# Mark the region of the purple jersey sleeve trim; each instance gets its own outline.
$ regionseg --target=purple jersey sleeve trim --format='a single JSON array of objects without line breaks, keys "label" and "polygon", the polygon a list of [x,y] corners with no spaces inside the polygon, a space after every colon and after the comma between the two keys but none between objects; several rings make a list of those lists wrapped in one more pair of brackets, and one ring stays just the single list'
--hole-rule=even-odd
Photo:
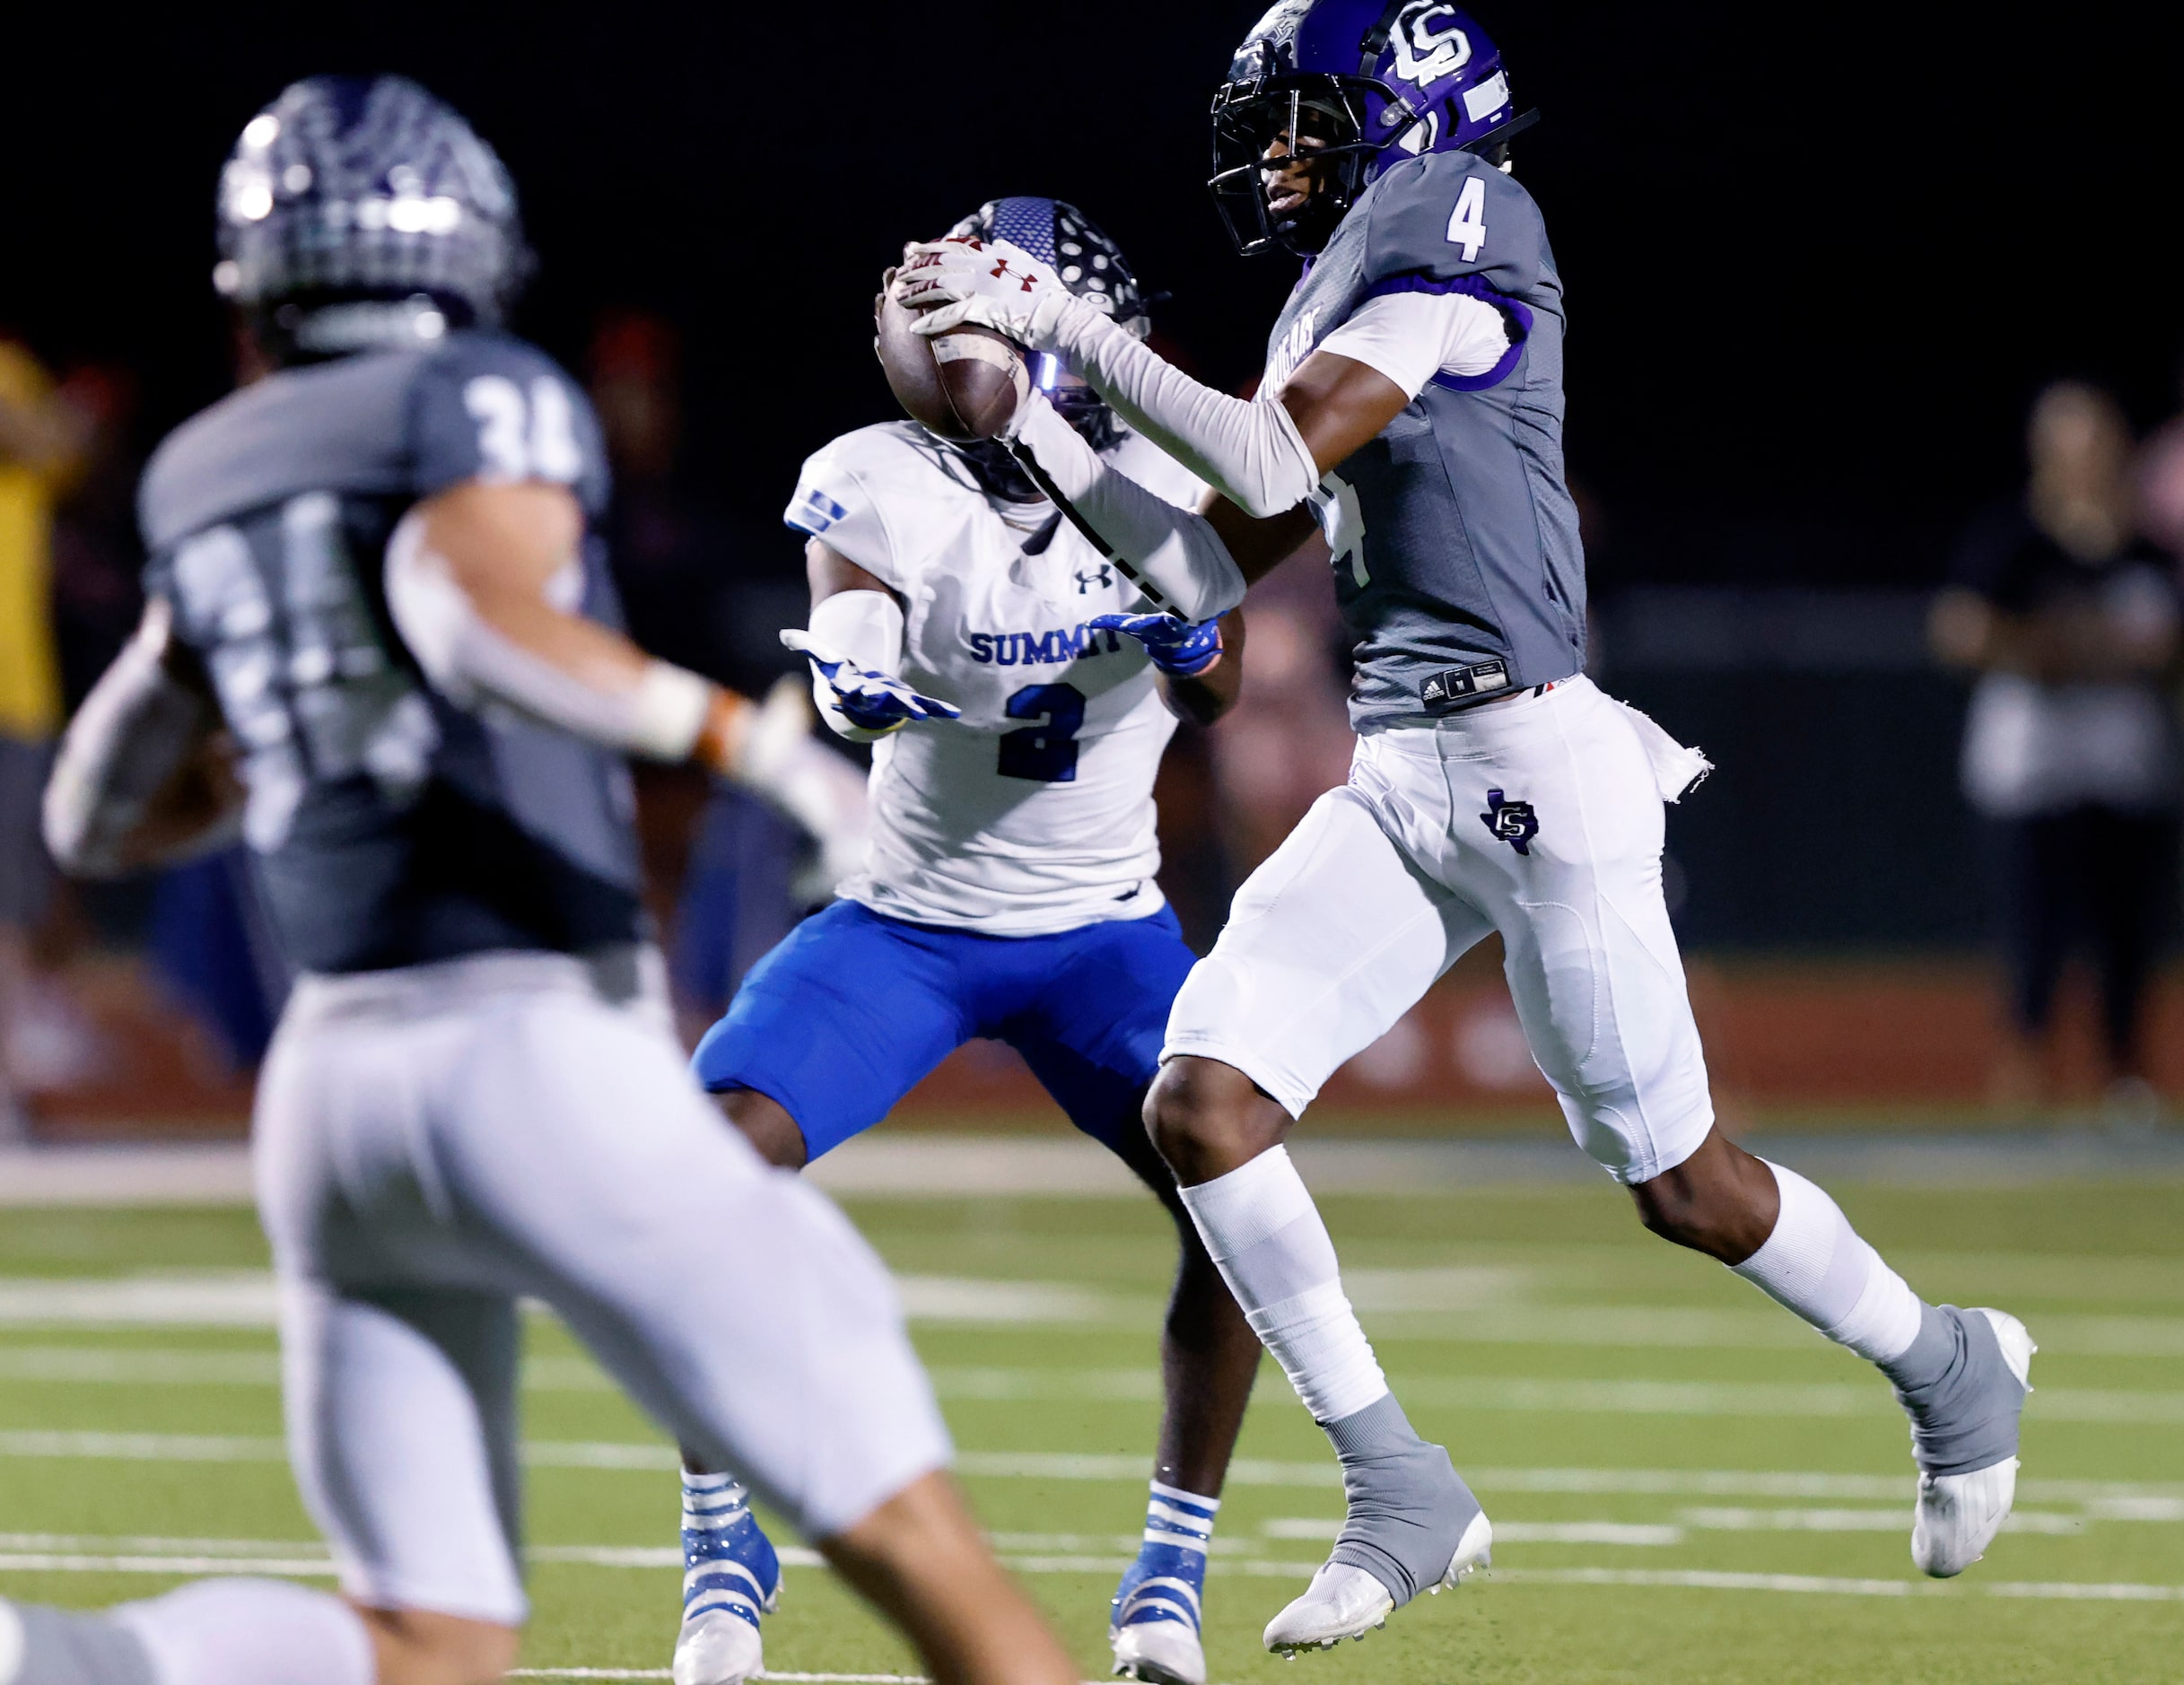
[{"label": "purple jersey sleeve trim", "polygon": [[1477,299],[1503,310],[1509,327],[1512,345],[1491,369],[1479,375],[1463,376],[1439,371],[1430,377],[1430,383],[1457,392],[1488,390],[1508,378],[1518,363],[1534,321],[1532,310],[1518,300],[1498,292],[1476,275],[1440,281],[1415,272],[1388,277],[1367,287],[1364,299],[1408,292],[1444,295],[1456,293]]}]

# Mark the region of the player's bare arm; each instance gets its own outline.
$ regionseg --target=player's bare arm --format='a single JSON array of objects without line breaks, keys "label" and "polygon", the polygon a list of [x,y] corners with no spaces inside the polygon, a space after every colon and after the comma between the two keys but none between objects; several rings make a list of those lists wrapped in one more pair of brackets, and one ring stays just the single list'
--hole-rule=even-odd
[{"label": "player's bare arm", "polygon": [[422,502],[406,515],[389,546],[387,584],[389,609],[427,677],[459,704],[490,699],[553,725],[632,754],[663,761],[690,760],[756,790],[820,840],[829,877],[839,877],[862,847],[861,794],[854,768],[811,742],[808,712],[792,686],[780,688],[762,706],[699,676],[648,656],[630,640],[556,600],[573,582],[585,527],[583,510],[568,486],[544,481],[502,483],[480,479],[461,483]]},{"label": "player's bare arm", "polygon": [[663,759],[698,758],[723,772],[733,768],[748,729],[749,703],[725,689],[654,660],[619,633],[555,605],[551,593],[574,567],[586,527],[582,510],[567,486],[542,481],[502,485],[479,480],[461,484],[417,504],[390,547],[388,591],[397,622],[429,677],[457,698],[478,693],[587,736],[617,736],[631,748]]},{"label": "player's bare arm", "polygon": [[1158,682],[1162,699],[1171,713],[1187,723],[1203,727],[1215,723],[1233,708],[1241,692],[1245,623],[1240,608],[1219,617],[1218,623],[1218,651],[1210,664],[1193,675],[1161,670]]},{"label": "player's bare arm", "polygon": [[822,718],[836,734],[852,742],[870,743],[898,730],[913,720],[947,720],[959,717],[954,703],[919,694],[895,677],[903,658],[906,620],[904,599],[883,581],[815,537],[808,541],[807,564],[812,603],[808,629],[782,631],[782,644],[807,656],[813,668],[813,696]]},{"label": "player's bare arm", "polygon": [[244,799],[232,746],[200,660],[173,633],[171,604],[155,595],[128,647],[101,678],[71,723],[47,791],[44,825],[48,849],[62,868],[80,877],[109,877],[177,862],[225,845],[238,834]]},{"label": "player's bare arm", "polygon": [[2013,671],[2046,684],[2124,679],[2165,671],[2178,658],[2177,628],[2162,616],[2143,624],[2123,623],[2105,612],[2051,606],[2036,614],[2012,613],[1975,590],[1952,586],[1936,595],[1928,620],[1929,641],[1937,658],[1945,665],[1970,669]]}]

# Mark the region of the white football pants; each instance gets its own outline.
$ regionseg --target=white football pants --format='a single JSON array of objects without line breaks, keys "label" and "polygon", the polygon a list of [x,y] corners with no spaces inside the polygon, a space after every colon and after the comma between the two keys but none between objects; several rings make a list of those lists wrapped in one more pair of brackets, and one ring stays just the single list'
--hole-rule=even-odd
[{"label": "white football pants", "polygon": [[734,1467],[811,1538],[835,1534],[949,1456],[947,1436],[882,1265],[834,1208],[798,1177],[771,1169],[701,1096],[655,1000],[636,981],[650,956],[624,954],[593,965],[563,955],[494,954],[379,973],[303,980],[290,1001],[261,1079],[255,1122],[258,1200],[282,1286],[286,1405],[292,1455],[307,1505],[331,1542],[345,1589],[359,1602],[517,1625],[526,1611],[517,1558],[519,1297],[544,1299],[665,1430],[718,1466]]},{"label": "white football pants", "polygon": [[1475,708],[1430,727],[1391,729],[1359,738],[1347,787],[1329,792],[1239,890],[1217,947],[1191,973],[1172,1011],[1163,1057],[1206,1056],[1240,1070],[1297,1117],[1339,1066],[1383,1035],[1457,958],[1492,930],[1502,935],[1510,992],[1535,1061],[1553,1087],[1578,1145],[1621,1183],[1641,1183],[1679,1165],[1700,1145],[1714,1122],[1704,1061],[1660,879],[1664,804],[1704,763],[1581,676],[1535,696]]}]

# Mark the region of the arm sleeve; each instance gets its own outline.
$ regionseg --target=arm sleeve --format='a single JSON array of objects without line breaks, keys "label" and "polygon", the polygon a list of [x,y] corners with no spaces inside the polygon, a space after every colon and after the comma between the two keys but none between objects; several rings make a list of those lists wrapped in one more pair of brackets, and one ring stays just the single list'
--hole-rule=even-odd
[{"label": "arm sleeve", "polygon": [[1262,518],[1283,512],[1305,500],[1317,485],[1321,471],[1287,410],[1267,391],[1253,401],[1236,398],[1193,380],[1096,310],[1074,301],[1061,319],[1059,333],[1064,354],[1134,430],[1145,435],[1247,513]]},{"label": "arm sleeve", "polygon": [[1176,507],[1115,469],[1040,397],[1034,395],[1018,438],[1062,495],[1111,551],[1168,599],[1164,607],[1192,623],[1212,618],[1238,605],[1246,590],[1243,574],[1210,524],[1198,513]]},{"label": "arm sleeve", "polygon": [[1369,299],[1315,348],[1370,365],[1413,399],[1436,376],[1446,375],[1458,386],[1478,381],[1501,369],[1514,346],[1509,319],[1496,305],[1463,292],[1418,291],[1390,292]]},{"label": "arm sleeve", "polygon": [[819,538],[843,556],[898,591],[906,589],[907,561],[868,481],[870,462],[861,465],[853,458],[871,451],[859,450],[863,434],[851,434],[832,443],[805,460],[794,493],[782,518],[790,528]]},{"label": "arm sleeve", "polygon": [[[816,603],[809,613],[808,630],[813,637],[833,646],[859,668],[894,677],[900,670],[907,624],[901,606],[889,592],[865,588],[837,591]],[[815,668],[812,677],[814,704],[830,729],[848,741],[872,743],[892,732],[860,727],[844,714],[834,688]]]}]

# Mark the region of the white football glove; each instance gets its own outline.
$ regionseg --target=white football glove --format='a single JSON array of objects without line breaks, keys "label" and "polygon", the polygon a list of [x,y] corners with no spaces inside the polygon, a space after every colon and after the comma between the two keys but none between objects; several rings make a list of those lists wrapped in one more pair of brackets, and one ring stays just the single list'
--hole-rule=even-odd
[{"label": "white football glove", "polygon": [[913,331],[929,337],[970,323],[992,329],[1030,351],[1060,352],[1068,319],[1079,312],[1096,311],[1072,294],[1052,267],[1008,240],[958,237],[907,246],[892,284],[895,297],[904,308],[924,311],[913,325]]},{"label": "white football glove", "polygon": [[892,732],[913,720],[960,718],[960,709],[948,703],[919,694],[896,677],[862,668],[842,650],[800,629],[785,629],[779,634],[785,648],[805,654],[834,694],[837,709],[855,728],[876,736]]}]

